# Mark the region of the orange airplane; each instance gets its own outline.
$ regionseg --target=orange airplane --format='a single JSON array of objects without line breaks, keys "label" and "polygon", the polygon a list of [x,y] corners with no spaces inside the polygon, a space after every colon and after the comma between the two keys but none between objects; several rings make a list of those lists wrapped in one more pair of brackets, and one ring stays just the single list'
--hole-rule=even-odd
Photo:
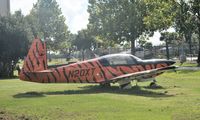
[{"label": "orange airplane", "polygon": [[118,83],[121,89],[128,89],[132,87],[130,81],[135,80],[139,82],[151,80],[155,81],[155,77],[159,75],[168,70],[174,69],[177,67],[172,66],[175,62],[170,60],[156,59],[146,60],[142,60],[132,55],[128,54],[113,54],[107,55],[92,59],[74,63],[68,64],[58,65],[52,66],[48,66],[47,63],[46,44],[39,39],[35,39],[32,44],[27,56],[24,61],[24,64],[19,76],[21,80],[33,82],[44,83],[98,83],[103,86],[110,86],[111,83]]}]

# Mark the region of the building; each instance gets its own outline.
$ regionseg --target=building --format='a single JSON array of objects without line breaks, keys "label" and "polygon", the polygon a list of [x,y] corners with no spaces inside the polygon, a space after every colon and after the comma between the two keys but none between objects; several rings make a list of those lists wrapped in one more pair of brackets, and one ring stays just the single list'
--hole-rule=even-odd
[{"label": "building", "polygon": [[8,16],[10,12],[10,0],[0,0],[0,16]]}]

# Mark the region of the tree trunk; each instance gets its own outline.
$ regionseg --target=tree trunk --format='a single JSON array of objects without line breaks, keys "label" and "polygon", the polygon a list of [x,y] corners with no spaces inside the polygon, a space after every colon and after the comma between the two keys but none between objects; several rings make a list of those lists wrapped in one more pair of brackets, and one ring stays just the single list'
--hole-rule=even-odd
[{"label": "tree trunk", "polygon": [[200,67],[200,36],[199,39],[199,46],[198,57],[197,62],[197,66]]},{"label": "tree trunk", "polygon": [[82,60],[85,60],[84,50],[82,50]]},{"label": "tree trunk", "polygon": [[[198,65],[196,66],[200,67],[200,49],[199,49],[197,62]],[[200,47],[199,46],[199,48],[200,48]]]},{"label": "tree trunk", "polygon": [[131,54],[134,55],[135,55],[135,51],[136,53],[135,48],[135,40],[132,39],[131,42]]},{"label": "tree trunk", "polygon": [[185,37],[187,42],[188,42],[189,46],[189,54],[192,55],[192,47],[191,42],[192,44],[191,38],[192,34],[191,31],[188,31],[188,33],[185,33]]},{"label": "tree trunk", "polygon": [[[200,67],[200,26],[198,26],[199,36],[198,35],[199,43],[199,49],[198,53],[197,66]],[[199,25],[200,25],[200,24],[199,23]]]},{"label": "tree trunk", "polygon": [[49,62],[51,62],[52,61],[51,54],[50,50],[48,51],[49,55],[48,53],[49,57]]},{"label": "tree trunk", "polygon": [[168,61],[170,58],[169,51],[168,40],[166,40],[166,54]]}]

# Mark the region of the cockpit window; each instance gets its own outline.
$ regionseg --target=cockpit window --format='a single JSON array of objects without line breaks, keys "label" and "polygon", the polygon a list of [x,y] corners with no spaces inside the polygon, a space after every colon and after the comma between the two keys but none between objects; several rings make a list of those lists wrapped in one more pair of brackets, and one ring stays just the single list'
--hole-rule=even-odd
[{"label": "cockpit window", "polygon": [[110,65],[107,59],[103,58],[98,61],[102,64],[101,65],[105,66],[109,66]]},{"label": "cockpit window", "polygon": [[106,59],[108,60],[110,65],[123,65],[121,64],[126,65],[128,64],[128,62],[125,58],[121,57],[120,57],[114,56],[116,57],[111,57]]},{"label": "cockpit window", "polygon": [[136,64],[137,60],[138,59],[136,59],[132,56],[124,56],[126,55],[122,56],[118,55],[120,56],[111,56],[103,58],[102,57],[99,61],[103,66],[107,66],[111,65],[109,66],[124,65],[132,65]]}]

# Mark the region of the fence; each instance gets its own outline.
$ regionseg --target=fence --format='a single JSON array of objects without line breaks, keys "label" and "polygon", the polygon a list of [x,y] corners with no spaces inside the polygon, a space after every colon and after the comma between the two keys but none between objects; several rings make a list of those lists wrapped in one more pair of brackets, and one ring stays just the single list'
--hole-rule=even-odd
[{"label": "fence", "polygon": [[[73,58],[81,60],[84,58],[84,59],[88,59],[93,58],[97,56],[101,56],[106,54],[121,53],[125,53],[129,54],[131,53],[131,49],[129,48],[114,48],[110,47],[108,48],[100,48],[93,51],[89,50],[85,50],[84,52],[78,51],[74,51],[76,52],[71,53],[70,58]],[[180,59],[178,58],[182,55],[185,55],[188,59],[189,60],[193,60],[197,59],[198,53],[198,49],[199,51],[198,45],[193,45],[191,46],[191,50],[190,52],[189,46],[190,45],[186,44],[182,46],[169,45],[168,50],[169,48],[169,55],[170,59]],[[149,59],[154,58],[165,59],[167,58],[166,51],[166,46],[155,46],[149,49],[143,48],[136,48],[136,51],[135,56],[136,56],[142,59]],[[61,58],[65,58],[67,56],[65,55],[60,55]]]}]

